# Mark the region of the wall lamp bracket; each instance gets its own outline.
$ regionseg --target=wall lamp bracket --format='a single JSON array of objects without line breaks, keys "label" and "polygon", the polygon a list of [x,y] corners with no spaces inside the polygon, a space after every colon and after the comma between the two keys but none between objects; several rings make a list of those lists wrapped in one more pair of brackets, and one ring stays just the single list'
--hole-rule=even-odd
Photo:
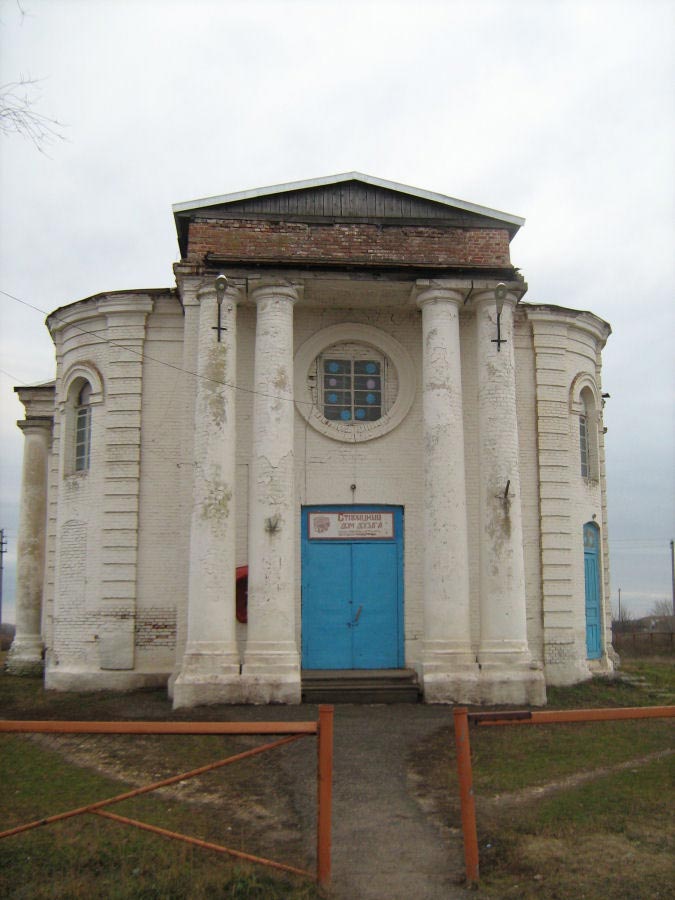
[{"label": "wall lamp bracket", "polygon": [[217,305],[217,324],[211,328],[217,332],[217,341],[221,343],[221,338],[222,332],[228,330],[222,324],[221,313],[222,315],[222,303],[229,284],[227,276],[222,273],[216,277],[215,282]]}]

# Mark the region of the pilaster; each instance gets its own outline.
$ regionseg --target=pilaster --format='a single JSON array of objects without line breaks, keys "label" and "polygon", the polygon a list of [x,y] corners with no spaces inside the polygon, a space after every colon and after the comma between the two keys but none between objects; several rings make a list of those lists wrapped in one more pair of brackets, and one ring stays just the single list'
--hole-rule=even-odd
[{"label": "pilaster", "polygon": [[138,526],[140,487],[140,445],[142,405],[143,359],[147,317],[154,307],[150,297],[122,296],[108,299],[105,306],[108,346],[105,423],[105,471],[102,502],[101,588],[98,633],[99,667],[105,670],[133,670],[135,663],[135,623],[137,594]]}]

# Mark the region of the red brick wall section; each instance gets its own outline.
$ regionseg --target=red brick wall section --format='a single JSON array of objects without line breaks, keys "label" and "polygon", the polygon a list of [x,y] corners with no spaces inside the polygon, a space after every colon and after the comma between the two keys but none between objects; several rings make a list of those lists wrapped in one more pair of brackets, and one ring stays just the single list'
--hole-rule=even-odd
[{"label": "red brick wall section", "polygon": [[284,259],[311,262],[354,262],[387,264],[452,265],[498,267],[510,265],[509,238],[507,229],[445,228],[422,226],[387,226],[339,223],[324,225],[243,220],[197,220],[189,224],[188,260],[201,261],[207,253],[235,261],[263,261]]}]

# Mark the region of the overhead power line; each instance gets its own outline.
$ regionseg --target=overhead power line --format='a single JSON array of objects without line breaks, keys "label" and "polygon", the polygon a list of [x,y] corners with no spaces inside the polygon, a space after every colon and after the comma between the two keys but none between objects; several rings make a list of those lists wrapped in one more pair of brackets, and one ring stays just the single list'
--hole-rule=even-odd
[{"label": "overhead power line", "polygon": [[143,352],[100,336],[97,332],[88,330],[66,320],[53,313],[52,314],[4,290],[0,289],[1,294],[16,302],[59,322],[66,324],[75,329],[80,333],[95,338],[102,343],[114,348],[126,351],[148,361],[153,362],[197,379],[205,380],[218,385],[229,387],[240,392],[293,403],[298,403],[311,407],[311,402],[256,390],[256,389],[243,387],[235,383],[223,381],[189,370],[185,368],[151,356]]}]

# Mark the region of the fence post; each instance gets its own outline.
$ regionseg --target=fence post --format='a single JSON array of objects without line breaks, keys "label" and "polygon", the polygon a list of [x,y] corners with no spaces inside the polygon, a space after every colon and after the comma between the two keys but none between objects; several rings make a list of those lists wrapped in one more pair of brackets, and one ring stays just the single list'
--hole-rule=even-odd
[{"label": "fence post", "polygon": [[318,765],[317,856],[317,878],[319,885],[325,886],[330,881],[331,867],[331,821],[332,799],[333,743],[333,727],[334,707],[327,705],[319,705],[318,753]]},{"label": "fence post", "polygon": [[474,796],[472,782],[472,771],[469,732],[468,717],[468,711],[466,707],[455,707],[453,711],[459,782],[462,826],[465,858],[466,877],[468,886],[477,884],[479,877],[479,859]]}]

